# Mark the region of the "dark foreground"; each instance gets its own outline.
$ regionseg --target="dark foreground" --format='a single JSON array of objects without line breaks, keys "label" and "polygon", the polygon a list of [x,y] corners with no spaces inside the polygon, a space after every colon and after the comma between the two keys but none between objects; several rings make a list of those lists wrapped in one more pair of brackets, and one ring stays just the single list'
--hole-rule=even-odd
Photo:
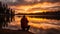
[{"label": "dark foreground", "polygon": [[[34,34],[34,33],[27,31],[18,30],[14,30],[6,29],[0,29],[0,34]],[[51,29],[47,29],[47,30],[40,29],[40,32],[38,34],[60,34],[60,29],[56,29],[52,28]],[[38,33],[35,33],[36,34]]]},{"label": "dark foreground", "polygon": [[13,30],[5,29],[1,29],[0,32],[0,34],[34,34],[28,31],[17,30]]}]

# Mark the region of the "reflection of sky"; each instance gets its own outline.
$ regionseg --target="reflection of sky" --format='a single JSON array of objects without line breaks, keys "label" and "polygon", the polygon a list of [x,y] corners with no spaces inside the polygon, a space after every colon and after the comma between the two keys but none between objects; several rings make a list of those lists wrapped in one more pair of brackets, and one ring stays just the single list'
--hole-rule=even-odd
[{"label": "reflection of sky", "polygon": [[[31,18],[27,16],[26,16],[29,22],[30,27],[29,31],[31,32],[40,34],[41,32],[45,32],[43,31],[47,29],[53,28],[58,29],[60,29],[60,20],[48,19],[43,18],[45,19],[42,18]],[[16,30],[21,28],[20,25],[21,27],[20,22],[20,21],[22,17],[17,17],[16,15],[15,19],[16,20],[8,24],[9,27],[7,28],[10,29]],[[43,30],[40,30],[40,28],[45,29]]]},{"label": "reflection of sky", "polygon": [[18,12],[23,13],[31,13],[42,12],[51,11],[55,11],[60,10],[60,0],[0,0],[1,1],[10,5],[8,6],[17,12],[15,13],[20,13]]},{"label": "reflection of sky", "polygon": [[[49,28],[54,27],[52,28],[56,28],[60,27],[59,24],[60,24],[60,20],[55,20],[49,19],[37,18],[33,18],[27,17],[29,21],[29,25],[33,27],[46,29]],[[14,21],[11,23],[9,24],[15,26],[20,26],[20,22],[21,18],[15,17],[16,18],[15,21]]]}]

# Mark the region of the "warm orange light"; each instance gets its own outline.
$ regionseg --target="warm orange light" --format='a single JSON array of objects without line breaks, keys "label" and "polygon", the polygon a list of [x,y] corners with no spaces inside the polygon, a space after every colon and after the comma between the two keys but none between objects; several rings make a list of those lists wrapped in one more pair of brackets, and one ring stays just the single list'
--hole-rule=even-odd
[{"label": "warm orange light", "polygon": [[[8,6],[11,8],[17,12],[15,13],[34,13],[39,12],[43,12],[52,11],[44,8],[46,8],[55,6],[57,4],[52,5],[54,4],[49,2],[44,2],[42,3],[32,4],[26,5],[22,5],[12,6]],[[31,0],[29,0],[29,1],[30,1]]]},{"label": "warm orange light", "polygon": [[[45,29],[54,28],[58,29],[56,28],[60,28],[60,26],[58,25],[53,25],[52,23],[56,22],[56,20],[52,21],[54,20],[44,19],[46,18],[42,19],[44,18],[31,18],[27,16],[25,17],[28,19],[29,23],[27,23],[31,26],[30,27],[40,28]],[[20,22],[22,17],[20,18],[16,17],[16,21],[13,22],[8,25],[16,26],[20,26],[21,23]],[[52,24],[49,24],[50,23]]]},{"label": "warm orange light", "polygon": [[44,11],[34,11],[34,13],[37,13],[42,12]]}]

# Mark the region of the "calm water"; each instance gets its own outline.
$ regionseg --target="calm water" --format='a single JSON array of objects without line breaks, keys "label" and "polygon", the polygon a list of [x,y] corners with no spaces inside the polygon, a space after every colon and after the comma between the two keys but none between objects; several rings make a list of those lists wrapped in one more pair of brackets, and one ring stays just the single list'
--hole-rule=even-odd
[{"label": "calm water", "polygon": [[[45,31],[47,29],[53,28],[58,29],[60,29],[60,20],[51,19],[41,18],[33,18],[35,17],[32,18],[28,16],[25,17],[29,20],[29,23],[27,23],[31,26],[29,30],[29,31],[36,34],[40,34],[41,32],[41,34],[45,34]],[[4,28],[15,30],[21,29],[20,25],[20,21],[22,17],[21,15],[21,17],[15,16],[14,20],[15,19],[13,22],[9,23],[8,22],[8,27],[6,27]],[[44,32],[44,33],[43,33],[43,32]]]}]

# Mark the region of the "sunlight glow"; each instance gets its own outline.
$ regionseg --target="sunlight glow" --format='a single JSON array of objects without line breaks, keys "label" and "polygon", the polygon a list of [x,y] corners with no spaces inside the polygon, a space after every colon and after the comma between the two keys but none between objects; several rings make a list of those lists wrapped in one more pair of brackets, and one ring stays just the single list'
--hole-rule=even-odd
[{"label": "sunlight glow", "polygon": [[34,11],[35,13],[42,12],[44,11]]},{"label": "sunlight glow", "polygon": [[51,13],[52,10],[55,11],[52,9],[50,10],[49,10],[46,8],[53,7],[59,5],[60,7],[60,5],[56,3],[44,2],[43,3],[39,3],[30,5],[31,4],[23,5],[12,6],[8,6],[11,8],[16,11],[16,13],[20,12],[21,13],[32,13],[41,12],[45,12],[50,11]]},{"label": "sunlight glow", "polygon": [[[58,24],[58,21],[56,20],[51,20],[47,19],[43,18],[45,19],[41,18],[31,18],[27,16],[26,16],[29,21],[29,23],[28,24],[32,27],[38,28],[45,29],[45,30],[51,28],[56,28],[56,29],[60,28],[60,26],[58,25],[54,25],[56,21]],[[17,21],[14,22],[9,24],[9,25],[16,26],[21,26],[20,22],[22,17],[20,18],[16,18]],[[60,21],[59,20],[59,22],[60,22]],[[51,23],[50,24],[50,22],[51,22]],[[53,23],[54,23],[54,24],[53,25]]]}]

